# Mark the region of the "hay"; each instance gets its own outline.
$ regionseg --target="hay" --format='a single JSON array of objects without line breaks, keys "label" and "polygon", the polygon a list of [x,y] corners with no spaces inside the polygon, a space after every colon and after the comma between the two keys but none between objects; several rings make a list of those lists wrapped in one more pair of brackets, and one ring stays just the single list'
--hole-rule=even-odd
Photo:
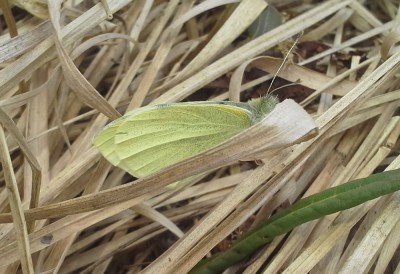
[{"label": "hay", "polygon": [[[32,1],[12,2],[21,8],[10,8],[2,1],[2,32],[0,36],[0,156],[2,163],[0,175],[0,273],[140,273],[185,273],[209,252],[224,251],[229,241],[289,203],[327,188],[386,169],[399,168],[398,143],[400,124],[397,110],[400,100],[398,66],[400,59],[398,40],[398,3],[394,1],[348,1],[331,0],[316,4],[309,1],[269,1],[282,15],[282,23],[264,21],[278,26],[268,32],[249,35],[247,30],[268,4],[263,0],[223,1],[137,1],[115,0],[98,3],[65,1],[61,10],[56,1]],[[293,98],[315,119],[320,134],[302,143],[256,156],[264,162],[244,161],[237,153],[242,145],[250,150],[292,140],[287,132],[276,136],[261,127],[250,130],[231,142],[229,149],[236,158],[222,157],[220,153],[199,155],[197,163],[191,159],[152,176],[136,180],[103,159],[91,142],[94,135],[109,122],[129,110],[151,104],[204,100],[246,100],[266,94],[274,74],[278,75],[271,87],[280,99]],[[278,237],[257,256],[250,259],[241,266],[239,273],[399,273],[399,196],[395,194],[300,226],[286,236]],[[180,176],[189,176],[207,170],[209,174],[196,182],[174,189],[166,187]],[[312,128],[305,115],[292,119],[303,136]],[[289,124],[281,127],[289,133],[293,126]],[[287,115],[298,113],[288,106]],[[289,52],[297,36],[300,40]],[[279,69],[285,56],[287,62]]]}]

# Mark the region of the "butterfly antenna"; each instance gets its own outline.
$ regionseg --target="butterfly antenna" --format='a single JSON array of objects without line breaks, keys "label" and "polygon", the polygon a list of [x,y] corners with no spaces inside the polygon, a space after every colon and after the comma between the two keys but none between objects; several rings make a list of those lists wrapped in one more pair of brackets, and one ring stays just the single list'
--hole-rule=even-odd
[{"label": "butterfly antenna", "polygon": [[283,67],[287,60],[289,55],[293,50],[295,46],[298,42],[303,33],[303,31],[302,31],[297,35],[296,39],[293,44],[284,58],[283,62],[282,62],[277,71],[272,79],[272,80],[267,91],[267,94],[269,94],[273,84],[278,74]]},{"label": "butterfly antenna", "polygon": [[272,92],[274,92],[278,90],[286,87],[293,86],[300,84],[300,81],[295,81],[297,82],[287,84],[279,87],[273,90]]}]

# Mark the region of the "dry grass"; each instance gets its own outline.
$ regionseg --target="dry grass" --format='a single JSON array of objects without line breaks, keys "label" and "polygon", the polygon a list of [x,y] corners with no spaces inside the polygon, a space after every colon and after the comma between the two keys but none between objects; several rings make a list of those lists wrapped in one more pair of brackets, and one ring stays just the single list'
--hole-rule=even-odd
[{"label": "dry grass", "polygon": [[[0,158],[2,165],[0,176],[0,273],[139,273],[185,273],[210,251],[223,250],[228,241],[280,208],[301,198],[338,184],[382,170],[399,168],[398,145],[400,118],[396,115],[400,97],[398,73],[400,54],[397,45],[399,30],[399,1],[348,1],[331,0],[316,4],[311,1],[271,1],[284,17],[283,25],[252,39],[244,32],[267,4],[262,0],[224,1],[138,1],[112,0],[103,3],[65,1],[61,13],[56,1],[29,1],[25,9],[35,13],[35,17],[15,7],[10,14],[5,0],[1,0],[2,8],[0,46]],[[92,145],[91,139],[109,121],[132,109],[146,105],[191,100],[245,100],[265,93],[275,72],[274,88],[295,83],[274,92],[282,99],[293,97],[310,115],[291,101],[284,101],[268,119],[211,151],[170,167],[157,174],[136,180],[118,168],[110,166]],[[240,269],[240,273],[400,273],[399,255],[400,231],[399,213],[400,197],[397,193],[298,227],[286,237],[279,237]],[[193,174],[213,170],[202,180],[174,189],[166,187],[170,183]],[[300,40],[292,52],[287,52],[300,32]],[[311,139],[314,124],[311,115],[319,129],[319,134]],[[262,165],[237,159],[263,159]],[[282,59],[287,53],[288,61],[278,72]],[[111,12],[115,18],[107,22]]]}]

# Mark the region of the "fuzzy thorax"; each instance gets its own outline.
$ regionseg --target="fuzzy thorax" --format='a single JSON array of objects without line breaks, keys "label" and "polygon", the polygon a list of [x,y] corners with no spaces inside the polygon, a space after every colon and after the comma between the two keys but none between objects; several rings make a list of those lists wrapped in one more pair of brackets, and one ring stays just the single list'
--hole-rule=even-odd
[{"label": "fuzzy thorax", "polygon": [[248,103],[251,109],[250,109],[253,115],[253,123],[255,123],[259,122],[269,113],[270,113],[273,109],[279,102],[276,96],[268,95],[262,97],[250,100]]}]

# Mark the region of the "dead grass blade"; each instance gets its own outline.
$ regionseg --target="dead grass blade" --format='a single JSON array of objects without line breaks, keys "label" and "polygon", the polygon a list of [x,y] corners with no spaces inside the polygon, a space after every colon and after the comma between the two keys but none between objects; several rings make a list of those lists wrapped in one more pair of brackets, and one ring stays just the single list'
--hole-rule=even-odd
[{"label": "dead grass blade", "polygon": [[11,160],[7,149],[7,145],[3,128],[4,127],[0,126],[0,159],[4,173],[4,177],[10,203],[11,212],[16,232],[16,236],[18,245],[18,249],[20,257],[23,273],[34,273],[28,238],[28,231],[23,212],[23,208],[20,197],[17,184],[13,170]]}]

